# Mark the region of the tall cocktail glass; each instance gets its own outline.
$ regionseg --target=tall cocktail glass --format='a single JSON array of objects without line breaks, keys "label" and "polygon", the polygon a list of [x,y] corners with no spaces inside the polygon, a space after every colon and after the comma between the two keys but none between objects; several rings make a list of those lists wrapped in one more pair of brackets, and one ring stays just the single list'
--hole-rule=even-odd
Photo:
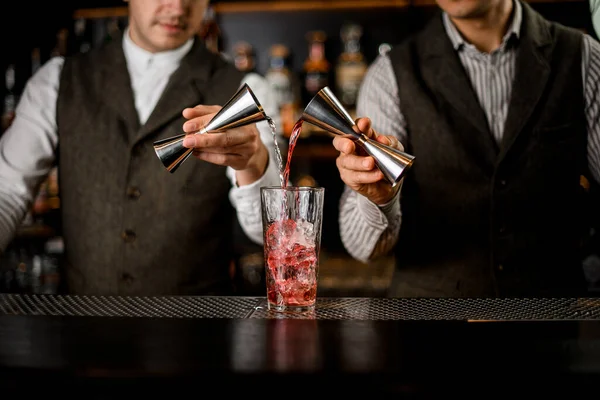
[{"label": "tall cocktail glass", "polygon": [[314,310],[316,300],[323,210],[324,188],[312,187],[261,187],[261,203],[263,227],[265,267],[268,305],[270,310],[300,312]]}]

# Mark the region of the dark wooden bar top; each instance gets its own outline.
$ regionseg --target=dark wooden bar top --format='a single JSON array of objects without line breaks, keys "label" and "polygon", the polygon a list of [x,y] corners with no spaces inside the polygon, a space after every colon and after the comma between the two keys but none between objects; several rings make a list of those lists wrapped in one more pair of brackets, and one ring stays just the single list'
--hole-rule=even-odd
[{"label": "dark wooden bar top", "polygon": [[320,298],[315,313],[301,315],[273,313],[267,310],[264,298],[232,297],[91,297],[0,294],[0,394],[53,393],[61,396],[84,398],[115,398],[131,391],[136,396],[162,397],[192,391],[194,398],[211,393],[215,396],[259,394],[264,396],[313,397],[326,392],[339,395],[400,394],[413,398],[438,398],[454,395],[483,398],[525,392],[573,396],[588,391],[593,398],[600,388],[600,299],[396,299],[374,298]]}]

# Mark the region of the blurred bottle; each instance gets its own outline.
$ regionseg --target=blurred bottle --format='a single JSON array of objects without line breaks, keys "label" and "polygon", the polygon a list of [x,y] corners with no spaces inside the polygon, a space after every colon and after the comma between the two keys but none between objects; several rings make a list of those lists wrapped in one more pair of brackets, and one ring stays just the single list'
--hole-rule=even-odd
[{"label": "blurred bottle", "polygon": [[15,116],[15,111],[18,100],[18,96],[15,92],[15,67],[12,63],[6,68],[5,75],[5,83],[6,93],[4,97],[2,119],[2,133],[12,124]]},{"label": "blurred bottle", "polygon": [[114,40],[120,35],[121,29],[119,23],[119,18],[117,17],[110,17],[105,20],[106,28],[106,35],[104,41],[106,42],[110,42]]},{"label": "blurred bottle", "polygon": [[329,77],[331,65],[326,59],[325,48],[326,34],[322,31],[312,31],[307,33],[307,38],[309,46],[308,51],[308,56],[303,65],[304,75],[304,86],[307,96],[308,101],[321,89],[329,84]]},{"label": "blurred bottle", "polygon": [[235,44],[233,49],[234,53],[234,64],[238,70],[246,73],[255,72],[256,68],[255,57],[253,46],[247,42],[243,41],[240,41]]},{"label": "blurred bottle", "polygon": [[[306,36],[309,45],[308,50],[308,55],[303,65],[304,79],[304,103],[306,104],[323,88],[329,85],[331,65],[327,59],[325,53],[325,48],[326,34],[322,31],[309,31]],[[317,131],[312,124],[304,124],[300,137],[306,138]]]},{"label": "blurred bottle", "polygon": [[216,19],[216,14],[213,7],[209,6],[206,11],[204,17],[204,21],[201,29],[199,35],[203,40],[207,48],[212,52],[217,54],[221,52],[221,37],[222,33]]},{"label": "blurred bottle", "polygon": [[298,111],[300,103],[300,86],[297,77],[292,71],[289,66],[290,51],[287,46],[280,44],[275,44],[270,48],[269,57],[270,64],[265,76],[267,81],[273,90],[275,97],[275,101],[280,112],[275,121],[278,128],[278,133],[285,137],[289,137],[291,133],[292,128],[298,117]]},{"label": "blurred bottle", "polygon": [[39,287],[40,293],[47,294],[57,294],[60,282],[60,265],[62,262],[64,251],[64,242],[62,237],[58,236],[48,240],[45,244],[44,249],[44,253],[41,257],[40,283]]},{"label": "blurred bottle", "polygon": [[359,89],[367,69],[367,64],[364,56],[361,50],[360,40],[362,35],[362,28],[360,25],[351,23],[343,26],[340,34],[343,45],[343,50],[338,59],[336,67],[336,88],[341,102],[347,107],[350,113],[356,106],[356,101]]},{"label": "blurred bottle", "polygon": [[51,52],[51,57],[66,56],[67,54],[68,29],[62,28],[58,30],[56,37],[56,42],[55,46]]},{"label": "blurred bottle", "polygon": [[58,179],[58,167],[54,166],[51,170],[47,178],[46,185],[47,195],[47,199],[48,205],[50,210],[56,210],[60,208],[59,186]]},{"label": "blurred bottle", "polygon": [[31,75],[33,76],[38,71],[41,66],[41,56],[40,49],[38,48],[34,48],[31,53]]},{"label": "blurred bottle", "polygon": [[74,25],[75,45],[74,52],[85,53],[90,50],[92,46],[91,42],[88,37],[88,28],[87,19],[83,18],[76,19]]},{"label": "blurred bottle", "polygon": [[42,216],[47,213],[51,209],[48,200],[48,180],[46,179],[41,184],[34,200],[33,207],[32,211],[33,211],[34,218],[38,218]]}]

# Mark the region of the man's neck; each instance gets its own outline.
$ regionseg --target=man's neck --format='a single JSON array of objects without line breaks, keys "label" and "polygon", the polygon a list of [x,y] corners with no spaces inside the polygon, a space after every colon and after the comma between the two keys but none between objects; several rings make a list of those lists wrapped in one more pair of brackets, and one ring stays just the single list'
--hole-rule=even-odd
[{"label": "man's neck", "polygon": [[466,41],[472,44],[479,50],[483,52],[489,53],[500,47],[504,36],[509,28],[512,13],[514,8],[513,1],[505,1],[500,3],[497,7],[492,7],[486,14],[472,18],[457,18],[449,17]]}]

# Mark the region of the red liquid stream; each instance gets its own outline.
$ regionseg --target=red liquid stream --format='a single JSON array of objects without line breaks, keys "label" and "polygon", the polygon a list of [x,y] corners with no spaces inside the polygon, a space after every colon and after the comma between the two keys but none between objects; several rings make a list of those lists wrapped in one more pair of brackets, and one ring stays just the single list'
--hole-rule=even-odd
[{"label": "red liquid stream", "polygon": [[299,119],[294,125],[292,131],[289,141],[288,151],[286,164],[285,169],[283,175],[283,187],[287,187],[289,181],[290,167],[292,157],[295,146],[300,135],[302,130],[303,120]]}]

